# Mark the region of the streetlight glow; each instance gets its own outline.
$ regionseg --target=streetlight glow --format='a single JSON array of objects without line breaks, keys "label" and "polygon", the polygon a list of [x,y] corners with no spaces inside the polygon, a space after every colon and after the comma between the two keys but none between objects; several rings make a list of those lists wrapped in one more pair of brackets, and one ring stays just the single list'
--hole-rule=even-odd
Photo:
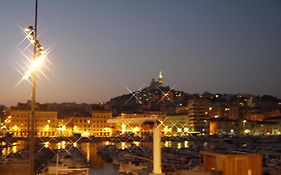
[{"label": "streetlight glow", "polygon": [[23,76],[22,79],[26,80],[30,78],[33,72],[35,72],[35,71],[40,69],[42,66],[46,58],[46,56],[45,55],[41,55],[41,56],[33,60],[32,61],[28,69]]},{"label": "streetlight glow", "polygon": [[[33,45],[33,52],[32,59],[31,59],[22,52],[22,54],[26,57],[30,64],[26,64],[28,65],[26,71],[22,66],[22,68],[24,72],[23,74],[20,70],[19,72],[23,75],[21,81],[16,85],[18,86],[22,81],[30,79],[32,87],[31,100],[30,116],[28,121],[29,127],[28,126],[29,140],[29,175],[33,175],[35,174],[34,169],[35,171],[35,144],[36,132],[37,128],[35,120],[35,116],[36,106],[35,108],[36,100],[36,82],[37,72],[39,69],[39,72],[49,80],[47,77],[40,69],[44,63],[46,59],[47,53],[46,51],[43,51],[43,48],[38,39],[37,34],[37,16],[38,4],[38,0],[35,0],[35,21],[34,26],[30,26],[23,30],[26,35],[26,39],[31,43],[23,50],[25,50],[31,45]],[[49,124],[47,124],[42,130],[49,131]],[[62,147],[66,146],[62,144]]]}]

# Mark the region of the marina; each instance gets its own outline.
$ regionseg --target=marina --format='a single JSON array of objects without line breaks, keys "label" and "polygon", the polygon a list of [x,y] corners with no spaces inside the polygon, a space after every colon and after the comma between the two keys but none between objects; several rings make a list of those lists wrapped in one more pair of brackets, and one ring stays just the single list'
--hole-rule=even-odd
[{"label": "marina", "polygon": [[[44,142],[40,143],[37,149],[36,171],[38,175],[67,174],[75,174],[79,175],[86,174],[90,175],[95,174],[103,174],[107,175],[120,174],[136,174],[148,175],[153,169],[153,155],[152,151],[153,145],[151,141],[145,141],[119,142],[109,139],[108,141],[90,142],[73,142],[69,141],[53,142],[48,143]],[[264,175],[277,175],[280,171],[281,157],[280,142],[281,136],[262,136],[256,137],[252,136],[234,137],[229,137],[210,136],[206,137],[198,137],[182,138],[177,141],[166,140],[162,140],[161,144],[162,150],[161,158],[162,162],[161,166],[164,174],[193,174],[197,172],[203,172],[203,164],[202,151],[220,152],[226,152],[234,154],[257,154],[262,155],[262,170]],[[2,142],[3,147],[1,157],[1,167],[10,163],[13,167],[17,166],[17,162],[21,162],[27,161],[27,154],[26,143],[23,141],[17,141],[9,145]],[[24,167],[24,163],[20,164]]]}]

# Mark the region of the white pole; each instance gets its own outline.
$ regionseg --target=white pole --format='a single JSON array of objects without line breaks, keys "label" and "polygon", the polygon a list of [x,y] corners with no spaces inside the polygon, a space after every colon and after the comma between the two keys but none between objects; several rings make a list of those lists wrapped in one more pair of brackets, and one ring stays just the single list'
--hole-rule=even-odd
[{"label": "white pole", "polygon": [[250,170],[248,170],[248,174],[246,175],[252,175],[252,171]]},{"label": "white pole", "polygon": [[156,123],[155,126],[153,133],[153,174],[158,175],[162,174],[161,165],[161,124],[157,125]]}]

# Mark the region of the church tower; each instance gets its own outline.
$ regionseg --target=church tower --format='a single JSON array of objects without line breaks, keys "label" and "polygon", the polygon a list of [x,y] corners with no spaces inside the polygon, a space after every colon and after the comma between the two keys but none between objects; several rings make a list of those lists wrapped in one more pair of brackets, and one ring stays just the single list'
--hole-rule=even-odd
[{"label": "church tower", "polygon": [[164,86],[163,85],[163,78],[162,71],[160,71],[159,74],[158,82],[160,87]]}]

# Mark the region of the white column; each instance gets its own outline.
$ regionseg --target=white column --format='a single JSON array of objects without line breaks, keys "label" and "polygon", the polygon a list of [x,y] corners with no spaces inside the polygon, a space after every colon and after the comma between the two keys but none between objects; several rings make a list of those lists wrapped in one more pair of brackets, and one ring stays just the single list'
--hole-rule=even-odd
[{"label": "white column", "polygon": [[153,133],[153,173],[154,175],[158,175],[162,174],[161,163],[161,124],[157,125],[156,123],[155,126]]},{"label": "white column", "polygon": [[248,175],[252,175],[252,170],[248,170],[248,174],[247,172]]}]

